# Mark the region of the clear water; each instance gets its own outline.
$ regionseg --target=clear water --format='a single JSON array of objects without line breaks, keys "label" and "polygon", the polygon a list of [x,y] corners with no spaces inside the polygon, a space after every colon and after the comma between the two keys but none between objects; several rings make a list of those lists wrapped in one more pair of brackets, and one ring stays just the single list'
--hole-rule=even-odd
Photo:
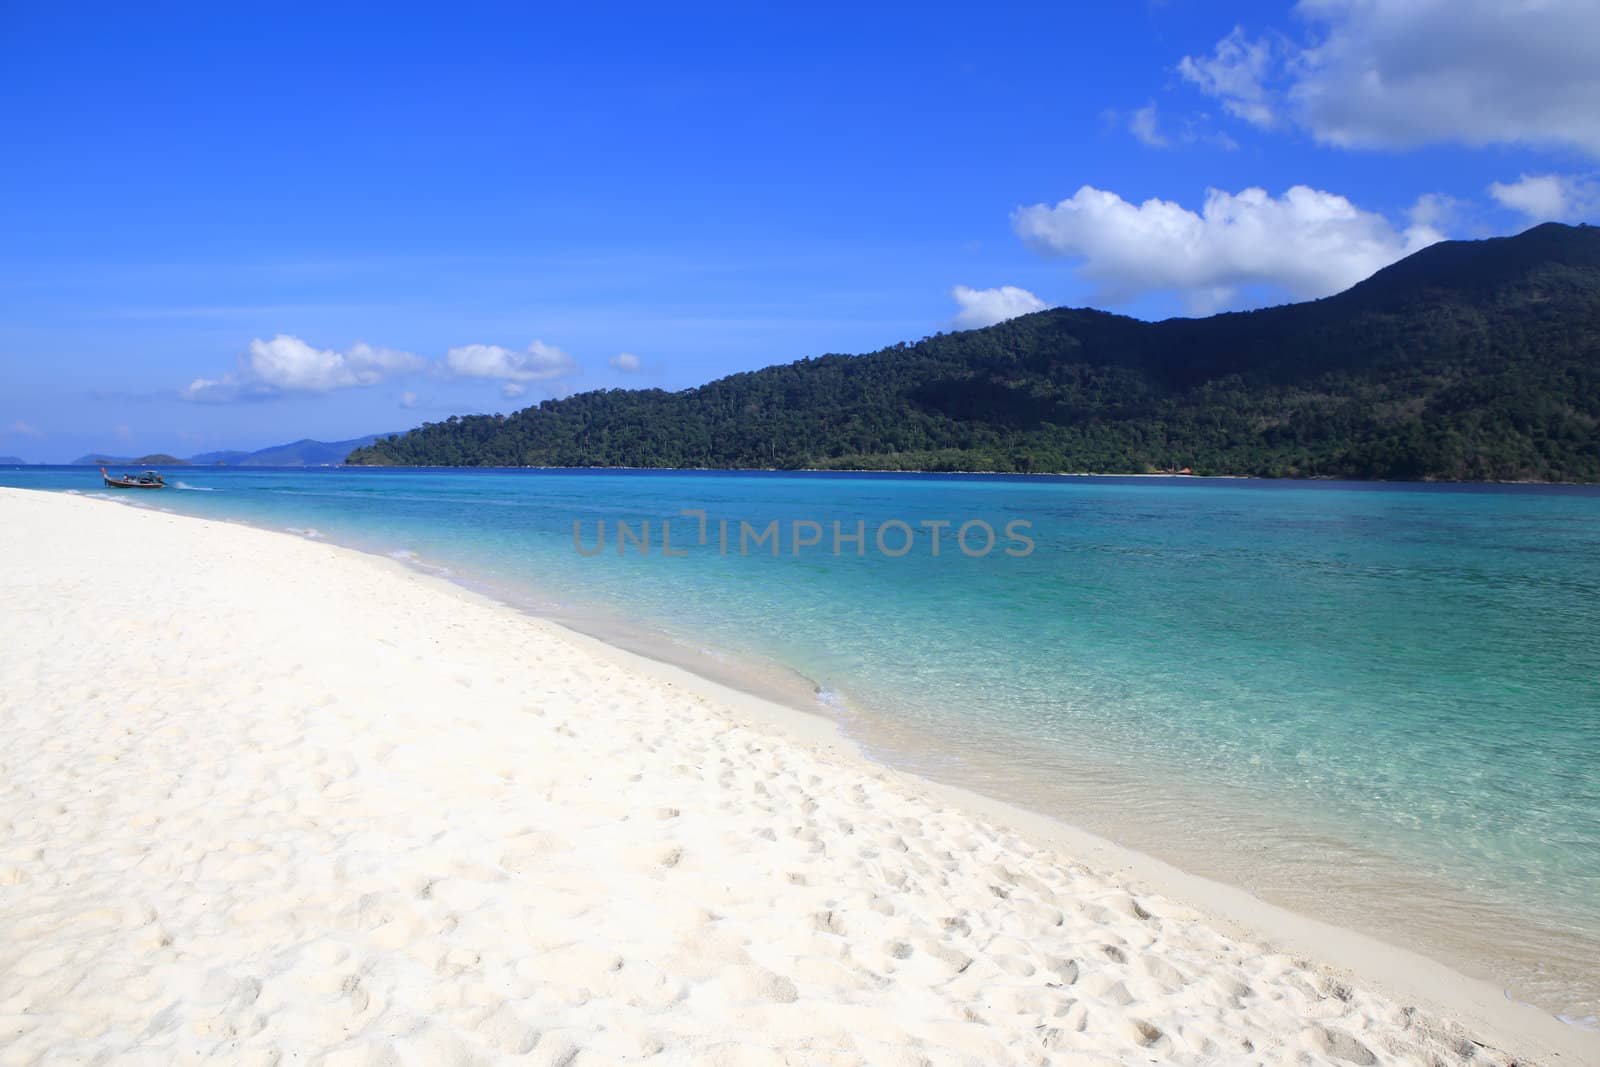
[{"label": "clear water", "polygon": [[[1461,487],[1169,480],[657,472],[174,469],[175,492],[110,494],[86,469],[0,468],[0,484],[109,494],[127,502],[299,531],[441,568],[516,603],[620,642],[826,711],[879,757],[1042,809],[1287,905],[1421,949],[1574,1019],[1600,1012],[1600,673],[1600,491],[1585,488]],[[739,553],[738,520],[780,524],[781,554]],[[895,559],[879,553],[872,531],[894,518],[918,531],[913,550]],[[985,521],[1001,536],[992,553],[972,559],[953,543],[957,526]],[[616,520],[652,523],[652,552],[616,553]],[[831,553],[833,521],[848,531],[865,522],[865,555]],[[1026,520],[1033,553],[1007,556],[1004,526]],[[818,522],[823,543],[791,554],[794,521]],[[607,548],[592,558],[575,551],[573,524],[589,550],[604,519]],[[923,521],[949,520],[936,558]],[[681,508],[708,512],[707,545]],[[661,520],[671,519],[675,558],[661,554]],[[719,552],[717,519],[731,519],[729,553]]]}]

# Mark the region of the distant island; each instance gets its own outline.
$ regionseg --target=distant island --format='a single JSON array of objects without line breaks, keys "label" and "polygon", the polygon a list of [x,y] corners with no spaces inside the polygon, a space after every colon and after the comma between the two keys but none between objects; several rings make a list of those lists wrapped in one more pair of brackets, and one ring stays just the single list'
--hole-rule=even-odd
[{"label": "distant island", "polygon": [[161,454],[133,458],[94,453],[79,457],[70,464],[87,466],[112,465],[174,466],[179,465],[210,466],[216,465],[239,466],[316,466],[341,464],[352,451],[367,446],[388,435],[375,434],[343,441],[327,442],[305,439],[252,451],[217,451],[198,454],[187,459]]},{"label": "distant island", "polygon": [[27,461],[19,457],[13,456],[0,456],[0,465],[9,466],[29,465]]},{"label": "distant island", "polygon": [[1193,473],[1283,477],[1596,482],[1600,473],[1600,229],[1546,223],[1515,237],[1440,243],[1416,253],[1335,297],[1261,310],[1151,323],[1090,309],[1057,309],[859,356],[829,355],[730,376],[687,391],[601,390],[550,400],[512,415],[457,416],[355,449],[346,462],[374,465],[837,469],[1024,472]]},{"label": "distant island", "polygon": [[128,466],[187,465],[189,461],[164,453],[158,453],[137,457],[118,457],[96,453],[92,453],[73,460],[69,465],[96,466]]}]

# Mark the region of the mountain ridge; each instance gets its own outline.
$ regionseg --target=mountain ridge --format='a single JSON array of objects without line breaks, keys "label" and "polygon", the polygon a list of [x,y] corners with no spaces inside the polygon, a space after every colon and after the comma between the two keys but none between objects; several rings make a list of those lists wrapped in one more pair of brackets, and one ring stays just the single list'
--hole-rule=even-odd
[{"label": "mountain ridge", "polygon": [[978,330],[938,335],[859,356],[829,355],[738,373],[687,390],[601,390],[548,401],[510,415],[458,416],[380,440],[349,455],[351,464],[773,468],[1143,473],[1190,468],[1199,473],[1265,476],[1600,482],[1600,229],[1544,224],[1516,236],[1430,245],[1343,292],[1319,300],[1195,319],[1146,322],[1094,309],[1053,308]]},{"label": "mountain ridge", "polygon": [[337,465],[352,451],[368,445],[388,435],[372,434],[331,443],[305,438],[285,444],[270,446],[252,451],[230,450],[202,453],[185,460],[164,454],[157,454],[140,457],[121,457],[100,453],[90,453],[73,460],[71,464],[87,466],[140,464],[212,466],[304,466]]}]

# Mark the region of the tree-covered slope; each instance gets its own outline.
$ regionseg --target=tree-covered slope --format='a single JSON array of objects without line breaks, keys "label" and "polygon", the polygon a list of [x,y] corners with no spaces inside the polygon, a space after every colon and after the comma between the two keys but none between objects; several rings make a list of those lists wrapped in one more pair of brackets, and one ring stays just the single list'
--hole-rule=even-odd
[{"label": "tree-covered slope", "polygon": [[1197,472],[1289,476],[1600,481],[1600,229],[1549,224],[1512,238],[1438,244],[1395,264],[1346,292],[1318,301],[1248,312],[1150,323],[1091,310],[1058,309],[860,356],[830,355],[731,376],[688,391],[605,390],[549,401],[509,416],[456,417],[357,449],[348,462],[369,464],[832,468],[1137,472],[1190,467]]}]

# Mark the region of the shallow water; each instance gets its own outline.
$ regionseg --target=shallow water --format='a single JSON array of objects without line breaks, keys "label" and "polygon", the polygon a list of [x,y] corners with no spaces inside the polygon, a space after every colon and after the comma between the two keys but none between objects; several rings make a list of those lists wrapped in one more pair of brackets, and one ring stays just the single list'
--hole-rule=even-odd
[{"label": "shallow water", "polygon": [[[660,472],[194,469],[169,472],[174,489],[118,499],[322,536],[434,567],[518,604],[635,648],[823,710],[881,758],[1039,808],[1292,907],[1422,949],[1556,1011],[1582,1018],[1600,1009],[1600,833],[1600,491],[1589,489],[1103,479]],[[97,470],[25,468],[0,471],[0,484],[102,493]],[[954,537],[964,523],[988,523],[996,546],[981,557],[962,552]],[[782,544],[740,547],[740,519],[759,532],[776,519]],[[649,520],[651,553],[616,551],[618,519],[638,538]],[[866,537],[832,552],[833,522],[848,536],[861,521]],[[588,557],[574,548],[594,549],[600,520],[608,523],[605,551]],[[941,553],[931,554],[931,526],[941,521]],[[797,528],[822,540],[794,550]],[[983,526],[971,526],[968,549],[984,545]],[[727,554],[720,551],[720,519],[730,520]],[[663,520],[676,553],[662,554]]]}]

